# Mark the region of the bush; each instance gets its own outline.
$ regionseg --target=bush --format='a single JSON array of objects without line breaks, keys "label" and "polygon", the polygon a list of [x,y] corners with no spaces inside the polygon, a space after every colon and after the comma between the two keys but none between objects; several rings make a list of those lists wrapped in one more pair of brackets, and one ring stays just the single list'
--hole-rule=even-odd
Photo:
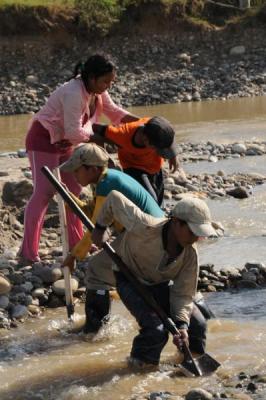
[{"label": "bush", "polygon": [[113,24],[119,21],[121,15],[124,9],[123,4],[124,2],[117,0],[75,0],[75,8],[78,13],[79,17],[79,22],[82,26],[90,31],[105,34],[109,31]]}]

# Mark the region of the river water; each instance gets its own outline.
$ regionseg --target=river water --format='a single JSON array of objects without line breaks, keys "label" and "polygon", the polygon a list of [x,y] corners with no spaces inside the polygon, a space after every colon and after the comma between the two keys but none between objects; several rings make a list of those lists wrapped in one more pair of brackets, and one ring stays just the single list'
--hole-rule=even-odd
[{"label": "river water", "polygon": [[[136,332],[136,324],[120,302],[114,300],[111,321],[108,327],[93,339],[71,333],[66,320],[65,309],[48,310],[38,319],[26,321],[15,330],[0,332],[1,345],[0,352],[0,400],[14,399],[21,400],[43,399],[47,400],[128,399],[155,391],[167,391],[181,395],[194,387],[202,387],[219,392],[224,380],[243,371],[253,374],[258,373],[266,374],[266,289],[244,291],[237,293],[214,293],[208,295],[208,301],[217,317],[209,322],[208,352],[222,363],[222,367],[211,377],[196,379],[184,378],[167,365],[176,359],[175,349],[170,340],[163,353],[162,358],[163,365],[160,371],[150,373],[134,374],[126,367],[125,359],[130,350],[132,340]],[[178,141],[212,141],[218,143],[226,143],[245,140],[265,140],[266,118],[266,98],[257,98],[205,103],[193,103],[136,108],[131,110],[140,115],[162,115],[171,120],[175,127]],[[207,200],[214,219],[221,221],[225,228],[225,237],[214,241],[205,241],[199,245],[200,263],[213,263],[217,269],[225,267],[243,267],[247,261],[266,262],[266,186],[262,185],[255,188],[252,196],[244,200],[229,199]],[[202,162],[185,164],[184,169],[190,173],[223,171],[227,173],[242,172],[253,172],[266,173],[266,156],[220,161],[216,163]],[[0,152],[18,149],[22,147],[29,116],[0,117]],[[75,326],[81,325],[83,318],[83,305],[77,307]],[[255,399],[266,399],[266,392],[250,395]]]}]

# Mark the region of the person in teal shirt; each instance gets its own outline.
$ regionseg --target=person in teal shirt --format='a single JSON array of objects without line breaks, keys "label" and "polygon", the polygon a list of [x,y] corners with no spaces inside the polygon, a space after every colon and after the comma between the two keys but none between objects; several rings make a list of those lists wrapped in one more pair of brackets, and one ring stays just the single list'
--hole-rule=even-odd
[{"label": "person in teal shirt", "polygon": [[[109,154],[101,147],[93,143],[88,143],[76,148],[71,157],[59,167],[61,171],[66,172],[73,173],[78,183],[82,186],[92,185],[93,191],[93,198],[88,204],[73,196],[76,202],[91,219],[93,223],[95,223],[100,210],[106,198],[111,191],[115,190],[121,193],[130,200],[144,212],[157,218],[164,218],[164,213],[153,198],[135,179],[119,170],[108,168],[108,164],[110,160]],[[86,322],[84,328],[84,332],[96,332],[108,318],[110,310],[110,301],[109,290],[115,286],[115,280],[112,268],[112,262],[102,249],[101,251],[96,254],[89,257],[88,262],[87,277],[86,275],[87,286],[85,312],[86,314]],[[92,248],[91,234],[88,230],[81,240],[74,247],[64,261],[63,265],[68,267],[73,271],[75,259],[83,261]],[[122,232],[123,227],[114,221],[113,226],[117,232]],[[123,233],[120,233],[113,243],[114,247],[120,242]]]}]

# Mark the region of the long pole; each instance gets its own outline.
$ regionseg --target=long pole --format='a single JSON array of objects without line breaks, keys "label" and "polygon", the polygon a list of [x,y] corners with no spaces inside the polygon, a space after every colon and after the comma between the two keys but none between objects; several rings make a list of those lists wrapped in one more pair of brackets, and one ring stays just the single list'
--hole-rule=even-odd
[{"label": "long pole", "polygon": [[[68,234],[66,216],[66,212],[64,202],[58,191],[57,193],[57,198],[59,213],[59,218],[61,231],[62,245],[62,249],[63,259],[65,259],[69,252],[69,247]],[[71,275],[69,267],[65,266],[63,269],[64,280],[65,284],[65,293],[67,313],[68,318],[71,322],[74,317],[74,308],[73,293],[71,283]],[[58,181],[61,181],[60,171],[58,167],[54,170],[54,174]]]}]

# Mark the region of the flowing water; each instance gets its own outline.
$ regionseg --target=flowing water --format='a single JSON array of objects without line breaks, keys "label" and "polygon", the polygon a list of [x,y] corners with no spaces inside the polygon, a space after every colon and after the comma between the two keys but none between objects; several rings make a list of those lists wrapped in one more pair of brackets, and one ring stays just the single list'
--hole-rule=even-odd
[{"label": "flowing water", "polygon": [[[125,359],[129,352],[137,327],[134,321],[119,301],[114,301],[111,322],[108,327],[92,339],[69,332],[65,309],[47,310],[42,317],[25,322],[15,330],[0,332],[0,400],[20,400],[45,399],[50,400],[127,399],[154,391],[167,391],[182,395],[195,386],[218,391],[224,380],[243,371],[254,374],[258,372],[266,375],[266,289],[248,290],[237,293],[214,293],[208,295],[208,301],[216,315],[216,319],[209,321],[208,352],[222,363],[222,367],[211,377],[195,379],[184,378],[174,369],[168,366],[176,359],[175,350],[170,340],[162,355],[162,367],[160,371],[134,374],[127,368]],[[212,141],[218,143],[226,143],[244,140],[265,140],[266,120],[266,98],[259,98],[235,100],[224,102],[194,103],[137,108],[132,110],[140,115],[162,115],[171,120],[175,127],[178,141]],[[225,237],[218,240],[202,242],[199,247],[200,263],[213,263],[217,269],[224,267],[243,267],[247,261],[266,262],[266,184],[255,188],[252,196],[245,200],[230,199],[208,200],[214,219],[221,221],[225,228]],[[242,172],[253,172],[266,173],[266,156],[220,161],[216,163],[200,162],[185,165],[185,170],[190,173],[223,171],[227,173]],[[15,150],[22,147],[29,116],[0,117],[0,151]],[[77,307],[75,326],[81,325],[83,318],[83,305]],[[255,399],[265,399],[265,392],[252,395]]]}]

